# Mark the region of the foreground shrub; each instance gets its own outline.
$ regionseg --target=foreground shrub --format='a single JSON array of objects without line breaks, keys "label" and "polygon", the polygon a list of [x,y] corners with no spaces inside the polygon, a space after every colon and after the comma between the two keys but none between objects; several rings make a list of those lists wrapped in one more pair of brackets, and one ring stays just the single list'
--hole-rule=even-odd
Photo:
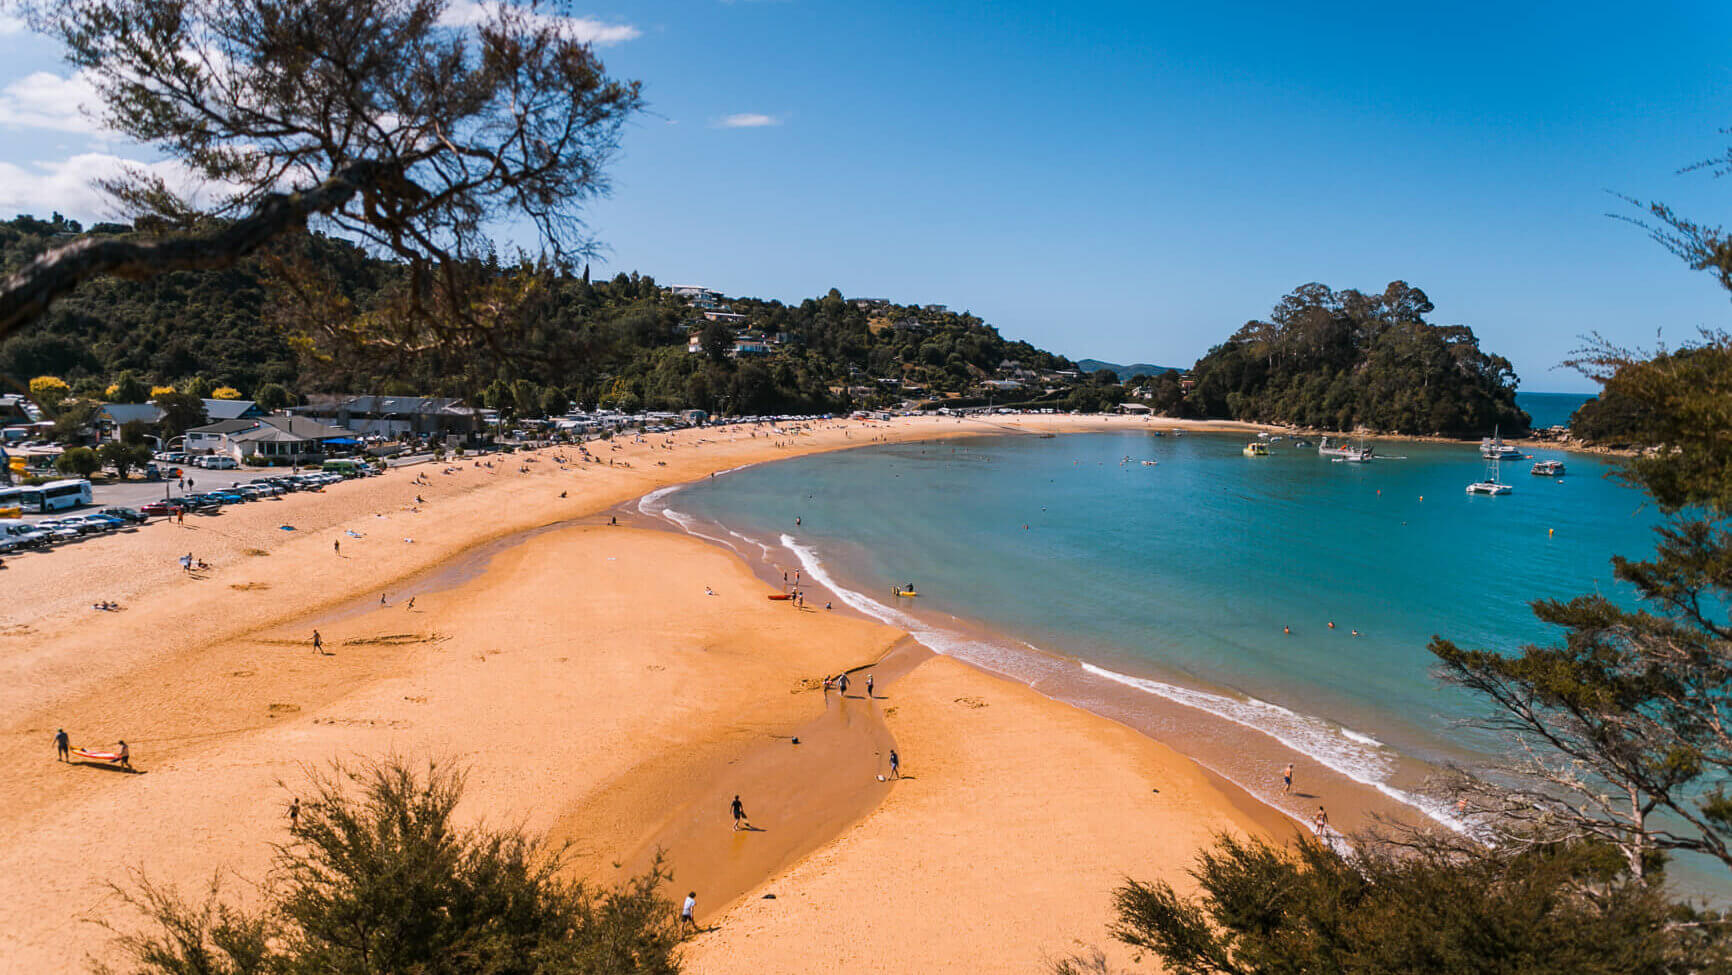
[{"label": "foreground shrub", "polygon": [[463,788],[463,774],[431,765],[421,774],[397,759],[312,776],[312,801],[302,803],[291,841],[278,847],[272,876],[263,887],[265,905],[255,911],[225,901],[215,884],[197,904],[141,876],[118,892],[148,919],[143,931],[118,933],[128,975],[602,975],[677,973],[672,905],[658,894],[665,876],[658,867],[615,890],[599,891],[563,877],[564,853],[518,831],[457,827],[452,817]]}]

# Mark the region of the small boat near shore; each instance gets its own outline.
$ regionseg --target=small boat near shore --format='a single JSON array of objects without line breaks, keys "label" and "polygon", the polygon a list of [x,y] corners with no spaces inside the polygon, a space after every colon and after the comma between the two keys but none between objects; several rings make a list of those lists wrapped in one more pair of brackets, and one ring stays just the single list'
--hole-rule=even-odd
[{"label": "small boat near shore", "polygon": [[1252,442],[1245,445],[1242,451],[1245,457],[1267,457],[1271,455],[1268,446],[1262,442]]},{"label": "small boat near shore", "polygon": [[1557,460],[1543,460],[1535,463],[1530,470],[1531,474],[1540,476],[1559,477],[1564,476],[1566,471],[1564,462]]},{"label": "small boat near shore", "polygon": [[1372,460],[1374,452],[1372,448],[1364,446],[1362,440],[1358,446],[1352,446],[1340,444],[1331,444],[1329,439],[1326,435],[1319,444],[1317,449],[1320,457],[1330,457],[1350,463],[1366,463]]},{"label": "small boat near shore", "polygon": [[1494,437],[1482,439],[1480,450],[1482,457],[1499,460],[1519,458],[1523,455],[1516,446],[1502,442],[1499,429],[1494,428]]},{"label": "small boat near shore", "polygon": [[767,599],[774,601],[784,601],[791,600],[795,597],[790,593],[778,593],[774,594],[768,594]]}]

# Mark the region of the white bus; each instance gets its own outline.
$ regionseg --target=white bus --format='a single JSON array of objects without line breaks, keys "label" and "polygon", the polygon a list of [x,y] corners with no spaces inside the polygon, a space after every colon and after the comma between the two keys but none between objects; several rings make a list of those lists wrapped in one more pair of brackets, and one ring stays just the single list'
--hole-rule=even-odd
[{"label": "white bus", "polygon": [[91,504],[93,499],[90,482],[84,479],[70,479],[50,482],[35,486],[27,486],[19,489],[18,501],[24,511],[34,513],[47,513]]},{"label": "white bus", "polygon": [[0,487],[0,519],[15,518],[22,509],[22,497],[23,489],[11,487]]}]

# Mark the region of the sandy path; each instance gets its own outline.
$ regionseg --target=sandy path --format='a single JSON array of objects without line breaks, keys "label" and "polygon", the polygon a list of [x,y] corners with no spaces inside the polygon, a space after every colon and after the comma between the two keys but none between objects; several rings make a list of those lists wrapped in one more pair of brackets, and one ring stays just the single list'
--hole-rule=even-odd
[{"label": "sandy path", "polygon": [[1126,876],[1183,883],[1195,852],[1217,832],[1259,830],[1190,760],[1113,722],[1054,703],[1031,690],[986,676],[951,659],[937,656],[900,681],[883,704],[904,758],[905,775],[875,812],[832,844],[759,888],[774,899],[748,898],[695,939],[689,951],[689,970],[696,973],[919,972],[1040,972],[1043,960],[1098,944],[1121,966],[1129,958],[1107,945],[1111,890]]}]

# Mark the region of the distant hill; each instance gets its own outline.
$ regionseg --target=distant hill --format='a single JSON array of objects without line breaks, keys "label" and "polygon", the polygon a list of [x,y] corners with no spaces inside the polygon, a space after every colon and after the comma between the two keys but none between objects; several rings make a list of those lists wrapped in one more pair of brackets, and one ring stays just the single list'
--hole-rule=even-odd
[{"label": "distant hill", "polygon": [[1176,367],[1182,373],[1187,367],[1177,367],[1161,366],[1144,363],[1136,363],[1124,365],[1093,359],[1079,359],[1077,363],[1078,369],[1084,372],[1093,372],[1103,369],[1112,370],[1122,382],[1136,375],[1156,376]]}]

